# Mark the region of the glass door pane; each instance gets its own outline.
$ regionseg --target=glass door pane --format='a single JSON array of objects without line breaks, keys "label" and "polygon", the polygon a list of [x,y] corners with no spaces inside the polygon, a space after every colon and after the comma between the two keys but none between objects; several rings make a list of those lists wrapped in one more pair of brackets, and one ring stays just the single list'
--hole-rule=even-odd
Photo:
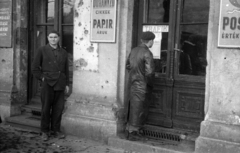
[{"label": "glass door pane", "polygon": [[[156,36],[153,47],[149,49],[153,52],[155,65],[156,66],[155,71],[157,74],[161,73],[165,74],[167,69],[167,65],[168,47],[169,18],[170,6],[170,0],[149,0],[145,2],[145,14],[143,17],[143,21],[144,25],[143,27],[144,31],[150,31],[154,32]],[[144,28],[144,27],[148,27],[149,28]]]},{"label": "glass door pane", "polygon": [[179,30],[180,36],[179,40],[180,38],[179,44],[180,42],[180,47],[177,57],[178,55],[178,74],[190,75],[201,76],[205,76],[206,72],[206,67],[207,63],[206,60],[207,38],[208,25],[209,5],[209,0],[194,1],[190,0],[183,0],[181,9],[182,11],[180,18],[180,26]]},{"label": "glass door pane", "polygon": [[35,12],[36,16],[35,14],[36,22],[37,24],[48,23],[54,23],[54,19],[55,5],[55,1],[53,0],[47,0],[49,1],[43,0],[35,0],[35,10],[36,10]]},{"label": "glass door pane", "polygon": [[73,12],[74,4],[74,0],[64,0],[63,9],[63,18],[62,20],[63,24],[73,24]]}]

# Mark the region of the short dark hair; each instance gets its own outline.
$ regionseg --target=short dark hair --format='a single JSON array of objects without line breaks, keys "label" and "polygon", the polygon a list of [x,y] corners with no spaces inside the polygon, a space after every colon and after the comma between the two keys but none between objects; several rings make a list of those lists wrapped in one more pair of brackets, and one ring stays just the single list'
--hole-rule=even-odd
[{"label": "short dark hair", "polygon": [[52,30],[48,32],[48,36],[53,33],[58,35],[60,38],[60,33],[59,32],[55,30]]}]

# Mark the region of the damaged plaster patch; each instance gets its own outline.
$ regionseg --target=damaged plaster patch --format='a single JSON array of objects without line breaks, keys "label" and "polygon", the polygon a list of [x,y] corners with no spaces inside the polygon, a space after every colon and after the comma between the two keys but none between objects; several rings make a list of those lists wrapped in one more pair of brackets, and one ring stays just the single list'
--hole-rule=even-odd
[{"label": "damaged plaster patch", "polygon": [[89,8],[91,7],[91,1],[76,0],[75,3],[76,8],[75,9],[78,16],[75,16],[74,21],[74,25],[79,25],[74,27],[74,71],[79,70],[86,70],[92,72],[98,72],[99,59],[98,47],[98,43],[94,43],[90,42],[90,29],[91,25],[90,18],[91,13]]},{"label": "damaged plaster patch", "polygon": [[79,7],[83,6],[84,2],[83,4],[83,0],[80,0],[78,4],[78,8]]},{"label": "damaged plaster patch", "polygon": [[94,47],[92,45],[88,48],[86,49],[90,52],[93,52],[94,51]]},{"label": "damaged plaster patch", "polygon": [[78,60],[74,61],[75,68],[76,67],[80,67],[78,68],[86,67],[88,64],[87,60],[86,62],[85,59],[81,58]]}]

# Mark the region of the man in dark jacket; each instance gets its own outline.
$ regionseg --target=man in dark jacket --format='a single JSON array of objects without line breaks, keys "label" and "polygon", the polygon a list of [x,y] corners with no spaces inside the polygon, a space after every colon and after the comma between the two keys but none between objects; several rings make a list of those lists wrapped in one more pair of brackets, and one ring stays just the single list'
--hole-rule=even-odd
[{"label": "man in dark jacket", "polygon": [[65,102],[64,97],[64,90],[67,94],[69,91],[69,74],[68,59],[67,52],[62,48],[58,44],[60,37],[59,33],[56,31],[51,31],[48,35],[49,44],[46,45],[39,48],[32,65],[32,73],[37,79],[42,81],[41,100],[42,104],[41,119],[41,124],[42,138],[44,141],[48,140],[50,129],[57,138],[64,138],[64,134],[60,133],[60,127],[62,115],[62,110],[63,112]]},{"label": "man in dark jacket", "polygon": [[147,118],[148,113],[148,109],[151,99],[151,94],[153,86],[155,66],[154,65],[153,55],[151,51],[148,49],[153,46],[153,42],[155,38],[155,35],[151,32],[148,31],[143,33],[141,37],[142,44],[140,46],[133,48],[127,60],[126,67],[129,73],[129,83],[128,83],[130,91],[129,99],[128,116],[128,122],[127,127],[126,129],[128,133],[136,134],[140,134],[139,131],[143,126],[144,125]]}]

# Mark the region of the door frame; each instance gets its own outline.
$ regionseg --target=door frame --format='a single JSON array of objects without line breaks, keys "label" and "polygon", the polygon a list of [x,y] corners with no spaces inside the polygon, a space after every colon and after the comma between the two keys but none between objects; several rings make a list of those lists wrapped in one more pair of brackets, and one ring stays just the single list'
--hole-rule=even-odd
[{"label": "door frame", "polygon": [[[161,100],[165,101],[163,105],[164,110],[165,114],[161,114],[157,117],[149,118],[150,123],[161,122],[161,126],[169,128],[174,128],[172,127],[187,129],[192,129],[195,131],[199,131],[200,127],[200,123],[204,118],[204,107],[205,85],[205,77],[200,76],[196,76],[178,75],[176,70],[178,69],[177,64],[178,60],[176,60],[177,54],[176,49],[179,40],[180,34],[179,29],[180,25],[181,5],[177,4],[183,2],[182,0],[172,1],[170,3],[169,21],[168,46],[168,51],[167,62],[168,68],[165,74],[160,74],[156,75],[155,82],[155,91],[158,92],[162,89],[162,93],[155,95],[161,97]],[[196,97],[200,99],[203,104],[200,106],[201,112],[200,117],[196,117],[196,125],[184,125],[182,118],[177,115],[179,115],[177,111],[179,102],[179,96],[182,96],[187,93],[198,96]],[[142,31],[142,26],[145,20],[147,20],[146,15],[148,11],[143,6],[147,4],[148,0],[134,0],[134,15],[133,26],[137,28],[133,28],[132,47],[136,47],[140,43],[140,39],[139,35],[141,35]],[[156,109],[151,109],[149,114],[156,113],[160,110]],[[184,87],[187,90],[182,95],[181,91]],[[195,123],[195,118],[191,120]],[[192,89],[195,92],[191,92]],[[176,109],[176,112],[172,111]]]}]

